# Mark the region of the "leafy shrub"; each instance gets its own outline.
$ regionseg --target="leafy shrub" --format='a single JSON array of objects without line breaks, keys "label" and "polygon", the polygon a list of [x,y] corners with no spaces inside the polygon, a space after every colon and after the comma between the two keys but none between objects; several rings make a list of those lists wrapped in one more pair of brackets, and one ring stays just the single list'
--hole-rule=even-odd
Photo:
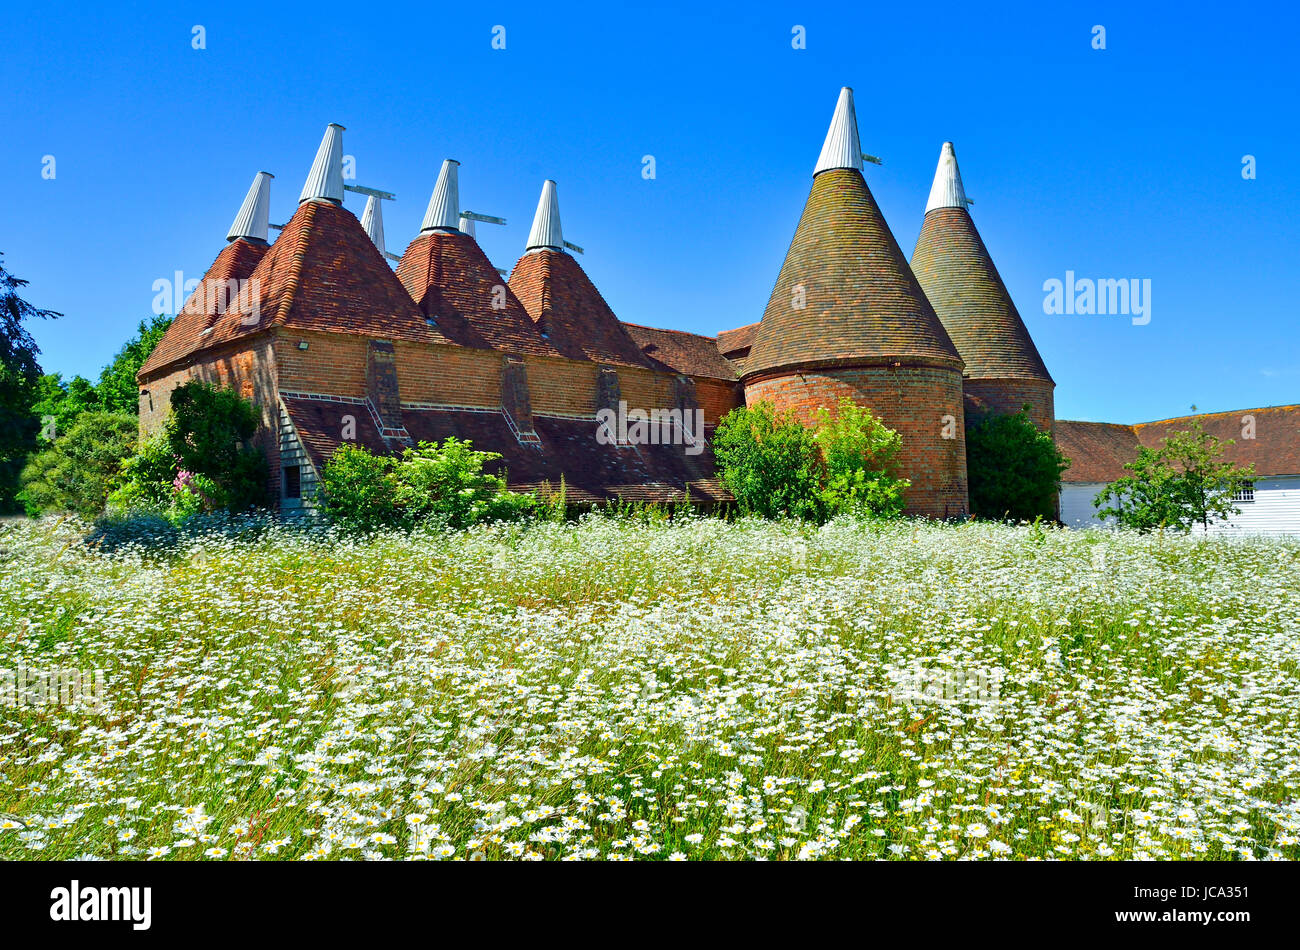
[{"label": "leafy shrub", "polygon": [[405,450],[398,459],[378,457],[362,447],[346,444],[340,447],[322,471],[321,486],[326,514],[341,525],[367,531],[380,527],[446,526],[459,529],[483,522],[516,520],[540,510],[553,513],[553,506],[541,505],[535,496],[509,492],[504,476],[485,473],[484,466],[503,457],[498,454],[473,450],[471,442],[449,437],[440,444],[425,442]]},{"label": "leafy shrub", "polygon": [[901,514],[904,503],[904,492],[911,482],[895,477],[891,472],[902,443],[901,436],[874,417],[869,410],[844,398],[835,414],[824,408],[818,410],[818,421],[814,439],[820,451],[824,470],[823,504],[827,513],[854,512],[888,516]]},{"label": "leafy shrub", "polygon": [[843,511],[888,516],[902,511],[904,491],[910,483],[889,473],[902,441],[898,434],[875,419],[869,411],[845,398],[833,413],[823,408],[818,412],[815,430],[804,426],[793,412],[778,413],[769,402],[734,409],[720,421],[713,440],[714,454],[724,481],[741,511],[769,518],[790,517],[821,522]]},{"label": "leafy shrub", "polygon": [[972,515],[985,518],[1031,521],[1037,518],[1055,518],[1062,473],[1071,463],[1059,450],[1050,434],[1041,430],[1030,420],[1026,410],[1012,414],[991,414],[979,416],[968,421],[966,432],[967,472]]},{"label": "leafy shrub", "polygon": [[713,451],[724,482],[742,511],[768,518],[789,517],[821,520],[820,494],[821,478],[817,447],[812,433],[790,412],[777,413],[773,404],[762,402],[734,409],[721,419],[714,435]]},{"label": "leafy shrub", "polygon": [[136,448],[138,421],[136,417],[120,413],[88,412],[76,417],[68,431],[30,459],[22,474],[22,498],[29,512],[34,514],[44,511],[71,511],[90,518],[101,513],[124,462]]},{"label": "leafy shrub", "polygon": [[342,443],[321,471],[319,486],[326,514],[333,520],[346,527],[361,530],[372,530],[379,527],[398,525],[403,520],[397,504],[397,480],[393,471],[394,459],[375,455],[363,448],[350,443]]},{"label": "leafy shrub", "polygon": [[264,453],[249,444],[260,423],[259,409],[232,390],[197,381],[192,381],[172,391],[171,412],[165,428],[169,447],[177,459],[177,472],[189,472],[208,479],[212,507],[238,511],[266,503],[267,466]]},{"label": "leafy shrub", "polygon": [[249,444],[261,420],[257,408],[234,391],[193,380],[172,392],[171,411],[161,433],[144,443],[133,457],[123,462],[121,482],[108,501],[118,511],[142,510],[167,511],[172,519],[181,520],[199,512],[246,510],[266,504],[267,467],[264,452]]}]

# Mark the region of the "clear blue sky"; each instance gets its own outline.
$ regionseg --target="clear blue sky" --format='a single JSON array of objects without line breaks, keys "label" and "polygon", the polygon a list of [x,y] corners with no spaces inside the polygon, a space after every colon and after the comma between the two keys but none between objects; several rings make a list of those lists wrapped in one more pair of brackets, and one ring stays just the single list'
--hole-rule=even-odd
[{"label": "clear blue sky", "polygon": [[[344,151],[357,157],[357,183],[398,193],[384,208],[389,249],[399,253],[416,233],[442,158],[460,159],[462,205],[510,219],[507,227],[479,226],[480,241],[497,266],[512,267],[522,249],[543,178],[557,179],[566,238],[588,249],[582,263],[622,320],[713,334],[760,318],[809,188],[813,169],[841,84],[854,87],[864,150],[885,159],[865,174],[905,254],[911,256],[942,141],[954,140],[975,220],[1055,379],[1058,417],[1129,423],[1187,413],[1300,402],[1300,249],[1295,6],[1262,4],[1233,9],[1194,3],[1136,12],[1127,4],[742,4],[732,12],[660,3],[583,8],[574,4],[136,4],[121,10],[7,5],[0,71],[0,174],[8,185],[0,211],[0,250],[10,271],[30,281],[27,298],[66,317],[34,328],[46,370],[93,377],[151,308],[155,279],[200,276],[214,258],[255,171],[274,172],[271,221],[287,221],[327,122],[345,124]],[[1151,279],[1151,324],[1134,327],[1127,316],[1045,316],[1042,283],[1071,269],[1080,277]],[[1106,26],[1107,50],[1091,49],[1093,25]],[[1243,155],[1256,155],[1258,178],[1242,180]],[[793,25],[806,27],[807,50],[791,49]],[[206,50],[191,49],[193,25],[206,27]],[[641,178],[644,154],[656,156],[657,179]],[[495,24],[506,26],[506,50],[490,48]],[[42,156],[55,155],[57,178],[42,179]]]}]

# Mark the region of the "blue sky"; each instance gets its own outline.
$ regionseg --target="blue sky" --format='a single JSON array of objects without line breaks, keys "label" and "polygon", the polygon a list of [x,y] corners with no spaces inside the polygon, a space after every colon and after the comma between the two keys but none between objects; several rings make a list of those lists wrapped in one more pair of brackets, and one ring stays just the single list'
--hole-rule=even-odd
[{"label": "blue sky", "polygon": [[[34,329],[46,370],[94,376],[152,307],[155,279],[200,276],[215,256],[255,171],[274,172],[271,221],[287,221],[327,122],[345,125],[344,152],[356,157],[357,183],[396,192],[384,209],[388,248],[399,253],[416,232],[443,157],[459,159],[462,205],[509,219],[508,227],[479,226],[479,240],[498,267],[512,267],[522,250],[543,178],[557,179],[565,237],[587,249],[581,262],[622,320],[711,334],[759,319],[797,222],[840,85],[854,87],[863,149],[885,160],[865,175],[905,254],[911,257],[942,141],[954,141],[974,218],[1055,380],[1058,417],[1121,422],[1300,401],[1297,78],[1290,44],[1300,20],[1293,6],[1260,4],[1236,10],[1186,3],[1143,13],[1123,4],[902,4],[742,4],[732,12],[696,5],[426,4],[416,5],[184,3],[70,11],[39,4],[8,8],[0,73],[0,174],[9,185],[0,212],[0,250],[32,302],[66,315]],[[1044,280],[1077,277],[1151,279],[1151,323],[1135,327],[1128,316],[1044,315]],[[793,26],[806,27],[807,49],[791,49]],[[1257,178],[1242,179],[1242,156],[1256,156]],[[1106,26],[1106,50],[1091,48],[1095,24]],[[192,49],[192,26],[205,27],[207,49]],[[642,179],[642,156],[654,155],[657,178]],[[505,26],[506,49],[491,49],[493,26]],[[56,178],[42,178],[43,156],[54,155]]]}]

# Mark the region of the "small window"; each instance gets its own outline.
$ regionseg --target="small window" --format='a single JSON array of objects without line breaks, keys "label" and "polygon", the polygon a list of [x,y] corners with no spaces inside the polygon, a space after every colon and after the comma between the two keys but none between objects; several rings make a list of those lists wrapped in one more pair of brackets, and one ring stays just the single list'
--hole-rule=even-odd
[{"label": "small window", "polygon": [[1255,500],[1255,485],[1253,481],[1242,481],[1239,488],[1233,494],[1232,498],[1233,502],[1253,503]]},{"label": "small window", "polygon": [[301,499],[301,480],[300,467],[295,465],[293,466],[285,466],[283,469],[283,479],[284,497],[287,499]]}]

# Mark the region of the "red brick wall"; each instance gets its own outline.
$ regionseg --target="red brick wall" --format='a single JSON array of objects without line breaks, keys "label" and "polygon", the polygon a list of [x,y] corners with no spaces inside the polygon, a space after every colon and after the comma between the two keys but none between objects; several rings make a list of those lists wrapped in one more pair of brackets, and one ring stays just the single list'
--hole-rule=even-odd
[{"label": "red brick wall", "polygon": [[1030,406],[1029,417],[1041,429],[1048,432],[1054,431],[1054,384],[1044,381],[1025,379],[966,379],[963,384],[967,417],[982,411],[1009,414],[1020,411],[1027,402]]},{"label": "red brick wall", "polygon": [[704,418],[706,426],[713,426],[729,411],[744,404],[744,390],[738,383],[702,377],[693,377],[697,401],[704,414]]},{"label": "red brick wall", "polygon": [[[844,396],[869,409],[888,426],[899,432],[903,445],[898,457],[897,473],[913,482],[905,495],[906,513],[940,517],[963,516],[968,510],[963,413],[963,399],[960,374],[954,369],[926,366],[901,366],[812,370],[764,377],[747,382],[744,395],[748,404],[766,400],[781,409],[793,409],[805,423],[811,421],[819,407],[834,408]],[[943,438],[944,416],[953,417],[947,428],[954,438]]]},{"label": "red brick wall", "polygon": [[[368,337],[356,335],[279,330],[276,337],[275,347],[280,390],[361,397],[365,395]],[[307,342],[308,350],[299,349],[300,342]]]},{"label": "red brick wall", "polygon": [[581,362],[541,357],[525,357],[533,413],[593,417],[596,410],[596,392],[599,367],[595,362]]}]

